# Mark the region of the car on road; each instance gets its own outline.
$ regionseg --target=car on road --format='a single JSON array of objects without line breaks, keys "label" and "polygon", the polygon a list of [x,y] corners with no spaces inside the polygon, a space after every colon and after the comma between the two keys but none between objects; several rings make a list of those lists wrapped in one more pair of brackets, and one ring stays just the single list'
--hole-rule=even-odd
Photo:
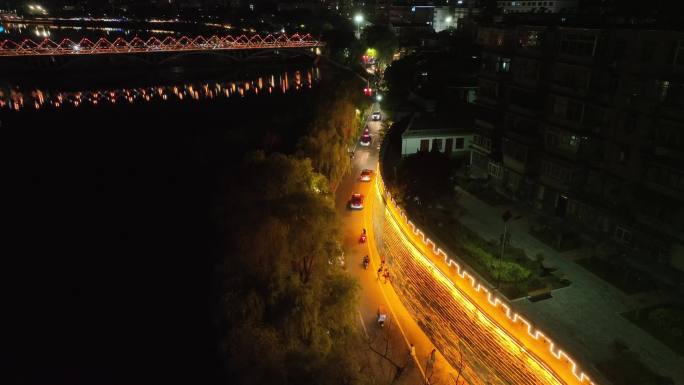
[{"label": "car on road", "polygon": [[381,120],[381,115],[379,111],[376,111],[372,113],[372,119],[373,121],[377,121]]},{"label": "car on road", "polygon": [[361,172],[360,177],[360,181],[367,182],[371,181],[372,177],[373,171],[369,169],[365,169]]},{"label": "car on road", "polygon": [[363,209],[364,205],[363,204],[364,200],[364,196],[362,194],[358,193],[353,193],[350,200],[349,204],[351,209],[356,209],[358,210]]},{"label": "car on road", "polygon": [[361,139],[360,140],[360,144],[363,146],[370,146],[372,141],[371,135],[366,133],[367,134],[362,135]]}]

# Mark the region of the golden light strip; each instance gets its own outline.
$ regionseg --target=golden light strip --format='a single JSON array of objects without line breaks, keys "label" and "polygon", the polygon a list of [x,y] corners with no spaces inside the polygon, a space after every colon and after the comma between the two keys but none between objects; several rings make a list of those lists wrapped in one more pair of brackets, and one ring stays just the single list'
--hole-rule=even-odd
[{"label": "golden light strip", "polygon": [[[426,265],[438,281],[453,288],[452,293],[462,294],[463,304],[476,307],[482,311],[481,321],[500,326],[492,329],[508,337],[520,351],[531,351],[545,368],[562,378],[564,382],[576,384],[595,384],[579,367],[573,359],[540,330],[535,330],[531,323],[514,311],[486,287],[477,282],[476,278],[460,266],[456,261],[452,259],[417,227],[398,206],[389,192],[385,190],[379,168],[377,166],[376,192],[381,200],[384,192],[388,216],[399,231],[407,235],[412,234],[417,238],[437,257],[441,257],[449,268],[456,267],[456,274],[461,280],[453,281],[449,278],[422,253],[416,248],[409,236],[404,239],[405,243],[420,256],[419,260]],[[474,293],[480,296],[468,295],[462,285],[467,282]],[[516,332],[524,331],[529,338],[515,338]],[[502,313],[505,317],[508,325],[495,321]],[[530,339],[537,343],[532,346],[523,346],[523,342]],[[557,362],[545,361],[544,357],[553,358]],[[477,306],[478,302],[487,306]]]}]

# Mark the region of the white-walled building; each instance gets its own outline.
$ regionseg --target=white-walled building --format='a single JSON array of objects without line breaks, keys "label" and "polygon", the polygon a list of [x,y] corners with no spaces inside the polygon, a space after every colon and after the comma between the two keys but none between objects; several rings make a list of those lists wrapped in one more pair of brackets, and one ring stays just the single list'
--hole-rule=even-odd
[{"label": "white-walled building", "polygon": [[576,11],[578,0],[549,0],[547,1],[497,1],[498,8],[502,9],[503,13],[571,13]]},{"label": "white-walled building", "polygon": [[466,110],[462,115],[455,115],[448,117],[443,116],[439,117],[432,114],[415,114],[412,118],[406,129],[402,134],[402,157],[414,154],[420,151],[439,151],[454,157],[469,157],[473,133],[472,115]]}]

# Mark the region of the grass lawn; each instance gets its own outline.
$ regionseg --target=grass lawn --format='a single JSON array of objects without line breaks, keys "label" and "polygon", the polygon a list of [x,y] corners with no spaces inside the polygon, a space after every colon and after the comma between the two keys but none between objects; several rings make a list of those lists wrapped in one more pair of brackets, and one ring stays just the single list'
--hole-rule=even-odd
[{"label": "grass lawn", "polygon": [[568,286],[570,282],[559,278],[541,269],[539,262],[529,259],[522,249],[507,246],[503,265],[498,265],[498,258],[501,245],[488,242],[471,230],[461,225],[453,215],[453,209],[429,210],[426,215],[424,210],[414,210],[408,209],[409,214],[419,226],[433,233],[438,241],[457,254],[457,259],[463,262],[491,284],[496,283],[501,272],[501,292],[510,300],[516,299],[530,295],[540,295],[560,287]]},{"label": "grass lawn", "polygon": [[577,263],[624,292],[628,294],[633,294],[657,289],[658,287],[654,281],[645,274],[634,269],[624,264],[614,263],[598,258],[585,258],[576,261]]},{"label": "grass lawn", "polygon": [[[684,308],[673,306],[660,306],[628,312],[622,315],[676,352],[680,356],[684,355]],[[661,316],[665,313],[665,317]]]}]

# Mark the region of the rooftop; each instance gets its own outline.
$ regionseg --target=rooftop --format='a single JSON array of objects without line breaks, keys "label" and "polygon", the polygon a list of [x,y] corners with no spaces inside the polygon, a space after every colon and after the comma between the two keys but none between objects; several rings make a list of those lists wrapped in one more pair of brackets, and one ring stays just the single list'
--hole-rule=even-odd
[{"label": "rooftop", "polygon": [[448,134],[467,134],[473,132],[474,120],[474,109],[472,105],[465,103],[460,103],[455,105],[448,111],[441,110],[436,113],[416,113],[411,119],[406,130],[401,137]]}]

